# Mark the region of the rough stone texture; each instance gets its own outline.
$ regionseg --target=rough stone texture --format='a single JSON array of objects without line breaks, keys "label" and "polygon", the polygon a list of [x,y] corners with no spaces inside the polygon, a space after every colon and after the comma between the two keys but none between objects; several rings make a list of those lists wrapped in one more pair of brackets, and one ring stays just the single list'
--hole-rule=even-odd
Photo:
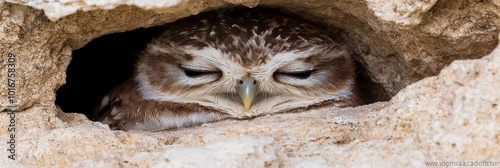
[{"label": "rough stone texture", "polygon": [[252,137],[240,137],[238,139],[210,144],[203,147],[193,148],[183,148],[181,147],[168,150],[158,159],[158,162],[152,167],[279,167],[283,157],[285,156],[282,146],[276,142],[272,137],[260,137],[256,138]]},{"label": "rough stone texture", "polygon": [[437,0],[423,0],[425,1],[416,0],[408,2],[409,1],[387,1],[384,3],[380,3],[379,1],[371,0],[367,0],[367,4],[369,8],[373,10],[374,14],[381,19],[387,21],[393,21],[399,24],[404,26],[409,25],[416,25],[420,24],[423,16],[427,11],[433,7]]},{"label": "rough stone texture", "polygon": [[[0,110],[7,112],[7,53],[16,54],[16,100],[20,103],[16,117],[16,160],[12,161],[3,155],[0,160],[1,165],[12,167],[20,165],[27,167],[122,167],[180,166],[283,167],[315,167],[373,166],[388,165],[393,167],[412,166],[424,167],[424,161],[500,161],[500,82],[500,50],[498,46],[500,1],[414,0],[410,1],[396,0],[380,2],[369,0],[341,0],[333,2],[314,0],[284,0],[166,1],[160,3],[152,1],[69,0],[63,1],[30,1],[8,0],[0,2],[0,64],[2,68],[0,82]],[[278,8],[322,24],[342,29],[339,37],[349,44],[373,81],[382,85],[390,95],[395,95],[391,101],[345,109],[329,108],[310,110],[306,112],[264,116],[249,120],[228,120],[195,127],[160,132],[122,131],[110,131],[107,126],[87,120],[83,115],[61,112],[54,106],[55,90],[64,83],[66,69],[71,57],[71,51],[81,47],[92,39],[106,34],[159,25],[206,10],[237,4],[252,7],[259,5]],[[10,117],[3,112],[0,118],[0,136],[1,141],[9,141],[7,127]],[[471,60],[450,62],[458,59],[477,59]]]}]

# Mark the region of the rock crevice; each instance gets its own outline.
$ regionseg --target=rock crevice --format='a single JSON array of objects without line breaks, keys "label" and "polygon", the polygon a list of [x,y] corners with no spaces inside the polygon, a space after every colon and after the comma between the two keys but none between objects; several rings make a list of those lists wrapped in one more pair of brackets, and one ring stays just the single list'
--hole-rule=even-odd
[{"label": "rock crevice", "polygon": [[[18,106],[15,117],[16,127],[16,161],[3,156],[0,161],[4,165],[13,167],[19,165],[39,167],[59,166],[128,167],[142,167],[161,166],[178,167],[184,165],[204,167],[210,165],[215,167],[228,166],[234,167],[347,166],[375,166],[379,165],[424,167],[426,161],[472,160],[500,162],[492,159],[500,157],[500,108],[498,104],[500,97],[500,49],[498,45],[500,9],[496,0],[474,1],[435,0],[429,1],[410,1],[394,0],[381,2],[370,0],[342,0],[333,2],[316,0],[260,0],[191,1],[185,0],[159,1],[117,1],[101,0],[31,1],[7,0],[0,2],[0,85],[0,123],[8,123],[0,125],[0,139],[9,140],[12,132],[8,131],[10,121],[9,80],[15,80],[15,98]],[[56,90],[65,83],[66,71],[71,60],[73,51],[84,46],[92,40],[105,35],[162,25],[204,11],[235,6],[278,8],[287,13],[305,18],[326,27],[351,46],[356,59],[365,70],[367,76],[390,96],[394,96],[390,101],[343,109],[326,107],[298,113],[279,114],[259,117],[251,120],[226,120],[195,127],[160,132],[122,131],[110,131],[106,125],[90,121],[80,114],[63,112],[55,106]],[[9,64],[15,64],[15,77],[8,77]],[[15,61],[9,61],[9,55],[15,55]],[[202,158],[206,160],[193,160],[189,157]]]}]

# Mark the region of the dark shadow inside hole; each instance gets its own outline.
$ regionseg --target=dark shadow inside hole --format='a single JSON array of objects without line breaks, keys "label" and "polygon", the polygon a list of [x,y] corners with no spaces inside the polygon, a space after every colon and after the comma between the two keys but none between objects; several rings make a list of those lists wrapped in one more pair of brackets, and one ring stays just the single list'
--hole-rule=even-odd
[{"label": "dark shadow inside hole", "polygon": [[366,72],[366,69],[362,66],[360,62],[356,61],[355,60],[356,68],[356,75],[357,73],[356,82],[357,88],[361,91],[364,101],[365,104],[369,104],[381,101],[386,101],[390,100],[391,96],[387,93],[381,84],[378,84],[372,81]]},{"label": "dark shadow inside hole", "polygon": [[350,51],[351,57],[354,61],[356,70],[356,86],[360,91],[364,101],[364,104],[369,104],[382,101],[387,101],[391,99],[391,96],[387,92],[384,87],[380,84],[373,82],[368,74],[366,69],[360,61],[362,61],[361,52],[363,52],[358,50],[356,46],[359,39],[354,39],[354,37],[350,37],[346,31],[337,28],[333,26],[326,25],[319,23],[317,23],[319,27],[321,27],[329,32],[331,37],[338,43],[347,46],[348,50]]},{"label": "dark shadow inside hole", "polygon": [[122,33],[116,33],[107,35],[94,39],[83,47],[72,52],[72,59],[68,67],[66,74],[66,83],[57,90],[56,103],[64,112],[75,112],[84,114],[88,117],[92,115],[94,107],[98,100],[110,90],[130,77],[133,71],[133,66],[139,53],[153,37],[157,36],[162,31],[161,27],[154,27],[150,28],[140,28],[135,30]]}]

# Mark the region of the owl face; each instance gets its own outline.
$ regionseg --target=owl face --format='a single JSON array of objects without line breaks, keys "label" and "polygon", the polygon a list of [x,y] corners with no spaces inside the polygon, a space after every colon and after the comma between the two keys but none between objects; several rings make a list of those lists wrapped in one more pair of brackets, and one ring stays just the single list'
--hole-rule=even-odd
[{"label": "owl face", "polygon": [[324,31],[314,25],[280,14],[264,11],[259,14],[243,12],[230,14],[207,13],[200,17],[192,17],[177,22],[168,28],[162,35],[151,42],[141,54],[136,66],[135,80],[138,84],[139,91],[145,99],[163,102],[172,102],[188,104],[196,104],[225,113],[237,118],[242,118],[269,113],[282,112],[318,104],[329,103],[338,106],[346,106],[345,100],[349,100],[354,94],[354,69],[353,64],[346,49],[332,40]]}]

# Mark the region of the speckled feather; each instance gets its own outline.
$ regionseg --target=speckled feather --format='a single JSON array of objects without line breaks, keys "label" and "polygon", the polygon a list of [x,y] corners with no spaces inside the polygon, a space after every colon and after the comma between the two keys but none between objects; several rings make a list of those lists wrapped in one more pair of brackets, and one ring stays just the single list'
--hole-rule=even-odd
[{"label": "speckled feather", "polygon": [[[330,38],[326,32],[316,26],[297,18],[292,18],[277,11],[264,9],[253,9],[251,10],[245,10],[229,12],[208,12],[197,16],[185,18],[167,26],[167,31],[158,40],[168,41],[180,46],[191,45],[199,49],[209,46],[220,49],[224,53],[230,54],[228,58],[236,61],[245,67],[255,66],[267,62],[271,56],[277,53],[295,50],[305,50],[315,46],[341,47]],[[166,42],[159,42],[164,44]]]},{"label": "speckled feather", "polygon": [[[357,90],[354,86],[354,65],[345,47],[337,43],[322,29],[305,21],[272,10],[260,9],[247,9],[228,12],[207,12],[180,20],[165,26],[165,32],[153,40],[144,51],[140,54],[133,77],[108,93],[97,106],[94,119],[110,125],[111,128],[127,130],[131,129],[158,130],[191,126],[227,118],[246,118],[271,113],[293,111],[315,107],[321,105],[331,105],[339,107],[360,105],[362,101]],[[255,84],[259,91],[250,110],[244,110],[237,95],[238,81],[249,77],[259,82]],[[202,78],[187,78],[182,70],[183,66],[215,72]],[[311,71],[310,77],[305,80],[276,75],[276,72],[301,71],[307,70]]]},{"label": "speckled feather", "polygon": [[[144,100],[144,98],[138,91],[137,85],[134,80],[128,80],[108,93],[102,100],[96,110],[96,114],[95,119],[109,125],[112,130],[128,130],[133,128],[137,129],[143,128],[154,131],[164,129],[185,127],[199,124],[196,118],[185,117],[193,112],[200,113],[214,119],[203,121],[208,122],[222,119],[228,117],[228,115],[206,107],[195,104],[183,104],[171,102],[161,102],[148,100]],[[168,116],[174,119],[179,118],[185,118],[184,120],[178,119],[181,122],[176,122],[157,124],[163,122],[160,120],[161,116]]]}]

